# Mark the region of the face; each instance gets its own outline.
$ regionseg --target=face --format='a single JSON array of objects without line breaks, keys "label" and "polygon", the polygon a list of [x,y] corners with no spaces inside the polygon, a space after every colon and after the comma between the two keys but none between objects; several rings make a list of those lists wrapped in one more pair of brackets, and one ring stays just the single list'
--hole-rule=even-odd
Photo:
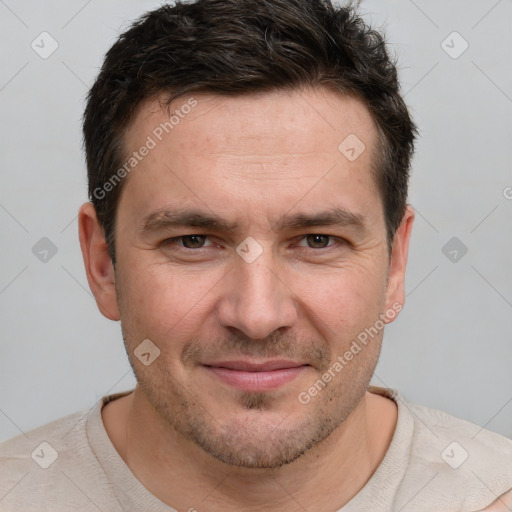
[{"label": "face", "polygon": [[[117,210],[115,296],[95,293],[102,311],[119,311],[127,351],[136,375],[140,392],[158,413],[160,420],[219,460],[239,467],[278,467],[296,459],[344,423],[364,395],[378,359],[384,322],[391,321],[403,301],[403,278],[408,232],[399,232],[396,254],[388,252],[382,202],[371,171],[377,139],[377,129],[366,107],[357,100],[322,89],[231,97],[200,94],[175,100],[170,109],[181,112],[168,134],[157,129],[170,118],[157,102],[143,103],[125,140],[131,154],[152,139],[155,144],[128,175]],[[146,339],[145,349],[147,366],[136,357],[137,348]],[[339,145],[351,134],[349,147]]]}]

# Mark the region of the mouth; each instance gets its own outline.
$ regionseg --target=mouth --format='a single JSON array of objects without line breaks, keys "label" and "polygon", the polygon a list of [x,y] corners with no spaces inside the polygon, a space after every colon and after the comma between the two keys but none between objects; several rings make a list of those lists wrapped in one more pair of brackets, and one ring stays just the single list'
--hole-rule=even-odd
[{"label": "mouth", "polygon": [[310,366],[303,363],[284,360],[274,360],[262,362],[254,362],[243,360],[237,360],[235,361],[226,361],[204,364],[202,366],[216,378],[229,385],[244,391],[261,392],[276,389],[290,382],[296,378]]}]

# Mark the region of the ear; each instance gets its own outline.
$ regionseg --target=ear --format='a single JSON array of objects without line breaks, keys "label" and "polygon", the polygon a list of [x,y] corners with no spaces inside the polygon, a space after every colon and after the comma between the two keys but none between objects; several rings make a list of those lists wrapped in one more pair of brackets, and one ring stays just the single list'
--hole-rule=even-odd
[{"label": "ear", "polygon": [[95,209],[92,203],[88,202],[80,207],[78,218],[80,244],[89,285],[100,311],[105,317],[116,321],[120,319],[115,286],[115,274],[102,227],[98,220]]},{"label": "ear", "polygon": [[[388,272],[388,281],[386,289],[386,310],[391,310],[400,311],[401,307],[405,304],[405,277],[408,254],[409,244],[415,214],[412,207],[408,205],[400,224],[394,236]],[[393,316],[393,318],[389,318],[385,323],[390,323],[397,316]],[[396,308],[399,303],[400,309]]]}]

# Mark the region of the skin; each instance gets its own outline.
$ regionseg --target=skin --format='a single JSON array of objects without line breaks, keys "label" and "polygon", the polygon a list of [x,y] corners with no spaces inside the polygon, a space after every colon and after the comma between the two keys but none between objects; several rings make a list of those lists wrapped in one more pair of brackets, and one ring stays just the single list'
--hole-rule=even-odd
[{"label": "skin", "polygon": [[508,512],[512,510],[512,490],[497,498],[490,506],[486,508],[481,510],[480,512]]},{"label": "skin", "polygon": [[[409,206],[394,237],[392,252],[388,251],[382,201],[371,171],[377,140],[377,128],[367,108],[358,100],[321,88],[233,97],[195,94],[198,104],[129,174],[119,201],[116,223],[116,269],[112,265],[102,231],[90,202],[82,206],[79,216],[80,239],[88,280],[101,312],[110,319],[121,320],[126,349],[138,381],[135,391],[103,408],[103,423],[117,451],[137,477],[155,496],[178,510],[239,511],[333,511],[343,506],[365,485],[385,455],[395,429],[397,412],[394,402],[367,391],[380,352],[383,329],[305,405],[298,400],[350,347],[354,338],[404,301],[404,279],[414,212]],[[260,363],[283,358],[302,365],[294,379],[274,389],[246,391],[226,383],[208,368],[222,361],[239,360]],[[238,225],[231,231],[225,227],[167,226],[144,231],[148,215],[168,209],[173,212],[194,210]],[[170,116],[156,100],[141,104],[125,139],[129,152],[140,148],[157,125]],[[283,218],[302,214],[309,217],[336,208],[359,215],[362,224],[283,225]],[[367,148],[355,161],[349,161],[337,148],[349,134],[355,134]],[[148,338],[161,352],[148,367],[134,356],[134,350]],[[245,261],[235,249],[250,235],[263,251],[251,264]],[[186,103],[188,97],[174,101],[170,111]],[[204,234],[206,238],[177,238]]]}]

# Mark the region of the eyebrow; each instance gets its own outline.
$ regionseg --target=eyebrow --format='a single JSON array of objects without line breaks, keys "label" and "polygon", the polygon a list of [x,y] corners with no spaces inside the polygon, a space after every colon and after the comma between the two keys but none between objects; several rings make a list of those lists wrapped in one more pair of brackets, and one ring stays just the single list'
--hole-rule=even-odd
[{"label": "eyebrow", "polygon": [[207,214],[200,211],[190,210],[172,210],[165,209],[158,210],[150,214],[144,218],[142,232],[153,232],[167,229],[181,227],[195,227],[230,232],[236,231],[237,227],[237,223],[230,223],[223,219],[210,213]]},{"label": "eyebrow", "polygon": [[289,229],[298,229],[321,226],[352,226],[362,231],[366,231],[366,221],[364,215],[339,208],[329,210],[313,214],[301,213],[290,215],[286,215],[277,221],[274,229],[280,230]]},{"label": "eyebrow", "polygon": [[[240,224],[236,222],[229,222],[222,218],[211,213],[188,209],[180,210],[161,209],[151,213],[144,218],[141,232],[148,233],[178,228],[200,228],[233,233],[240,229]],[[284,230],[288,229],[297,230],[305,228],[324,226],[347,226],[352,227],[364,233],[368,230],[365,217],[361,214],[338,208],[333,209],[311,214],[305,212],[283,215],[273,226],[273,230]]]}]

